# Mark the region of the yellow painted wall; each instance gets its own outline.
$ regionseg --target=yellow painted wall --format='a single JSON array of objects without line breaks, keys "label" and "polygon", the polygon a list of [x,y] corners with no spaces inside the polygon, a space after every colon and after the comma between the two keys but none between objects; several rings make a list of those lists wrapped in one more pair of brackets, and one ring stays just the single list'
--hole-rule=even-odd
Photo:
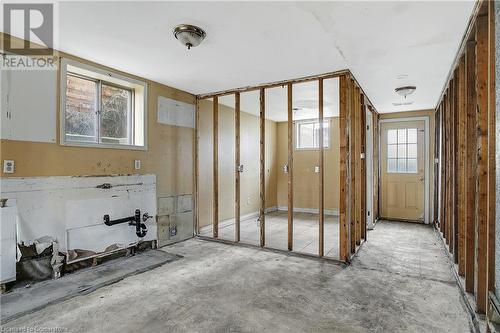
[{"label": "yellow painted wall", "polygon": [[[240,212],[242,216],[257,212],[260,207],[260,121],[258,117],[245,112],[240,112],[240,160],[244,167],[244,171],[240,176],[241,185],[240,193],[241,199]],[[235,136],[234,109],[219,103],[218,130],[219,214],[219,221],[223,221],[234,217],[235,188],[234,179],[235,162],[234,158]],[[199,163],[200,167],[199,174],[199,225],[204,226],[212,223],[213,179],[213,130],[213,109],[212,100],[202,100],[199,106]],[[276,149],[277,145],[277,123],[266,119],[266,157],[265,161],[266,169],[266,207],[273,207],[277,205],[277,169],[276,165],[277,157]]]},{"label": "yellow painted wall", "polygon": [[[21,141],[0,140],[0,160],[9,159],[15,160],[15,174],[4,174],[2,169],[1,177],[30,177],[53,176],[130,174],[157,174],[157,197],[193,193],[194,129],[174,126],[157,123],[157,103],[158,95],[188,103],[195,104],[195,96],[186,92],[100,65],[83,59],[59,52],[58,56],[67,58],[116,72],[122,75],[147,82],[148,86],[147,134],[148,146],[147,151],[121,149],[74,147],[59,145],[59,121],[60,117],[59,102],[59,96],[54,96],[57,101],[56,125],[57,133],[57,143],[48,143]],[[134,159],[140,159],[142,163],[142,170],[134,170]]]},{"label": "yellow painted wall", "polygon": [[[294,190],[294,208],[318,208],[319,198],[319,178],[317,173],[314,173],[314,166],[319,165],[319,150],[294,150],[293,176],[294,180],[293,186]],[[338,210],[340,191],[339,187],[340,177],[339,169],[340,163],[339,157],[340,153],[339,138],[339,122],[338,117],[331,118],[331,137],[330,148],[324,150],[324,183],[325,209],[334,210]],[[282,167],[287,163],[288,157],[287,143],[288,131],[286,122],[279,122],[278,127],[278,163],[279,167],[278,174],[278,206],[287,206],[288,198],[287,174],[283,172]]]}]

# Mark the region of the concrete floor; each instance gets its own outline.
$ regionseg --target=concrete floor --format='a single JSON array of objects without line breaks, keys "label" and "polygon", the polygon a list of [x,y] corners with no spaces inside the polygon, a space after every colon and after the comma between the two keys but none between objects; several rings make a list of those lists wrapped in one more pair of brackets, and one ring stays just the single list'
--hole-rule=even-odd
[{"label": "concrete floor", "polygon": [[73,332],[342,332],[469,332],[468,317],[442,245],[431,227],[409,223],[381,222],[368,235],[368,240],[362,247],[350,266],[345,269],[324,260],[311,259],[251,248],[228,245],[195,239],[162,248],[166,251],[182,255],[184,258],[139,275],[133,276],[84,296],[79,296],[9,322],[8,327],[58,327]]},{"label": "concrete floor", "polygon": [[[319,215],[315,213],[304,213],[294,212],[293,239],[293,249],[295,252],[319,255]],[[287,250],[288,224],[288,211],[276,211],[266,213],[265,223],[266,241],[266,247],[276,249]],[[339,259],[339,225],[337,216],[325,215],[324,227],[325,243],[325,255],[335,259]],[[260,245],[260,239],[259,222],[257,217],[244,219],[240,223],[240,241],[245,244],[256,245]],[[227,223],[221,222],[219,229],[219,239],[234,241],[235,229],[234,222]],[[200,228],[200,235],[205,236],[212,237],[212,226],[211,225]]]}]

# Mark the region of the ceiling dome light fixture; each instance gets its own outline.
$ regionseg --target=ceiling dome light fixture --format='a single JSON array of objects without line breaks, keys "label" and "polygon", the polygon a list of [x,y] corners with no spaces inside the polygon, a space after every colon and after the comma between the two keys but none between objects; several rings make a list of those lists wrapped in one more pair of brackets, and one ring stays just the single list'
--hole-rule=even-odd
[{"label": "ceiling dome light fixture", "polygon": [[174,37],[178,40],[189,49],[197,46],[203,41],[206,36],[206,34],[204,30],[196,26],[187,24],[181,24],[176,26],[173,31]]},{"label": "ceiling dome light fixture", "polygon": [[416,86],[404,86],[394,89],[396,90],[394,91],[405,98],[409,95],[411,95],[416,90]]}]

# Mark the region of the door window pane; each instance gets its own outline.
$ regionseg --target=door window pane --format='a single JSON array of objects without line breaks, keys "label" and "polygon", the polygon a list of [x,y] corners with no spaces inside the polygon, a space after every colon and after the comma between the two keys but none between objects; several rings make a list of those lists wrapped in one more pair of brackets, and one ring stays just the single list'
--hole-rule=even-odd
[{"label": "door window pane", "polygon": [[405,159],[407,156],[406,151],[407,153],[407,146],[403,144],[398,144],[397,157],[399,159]]},{"label": "door window pane", "polygon": [[393,158],[397,158],[397,145],[388,145],[388,157],[389,159]]},{"label": "door window pane", "polygon": [[388,172],[393,172],[391,173],[397,172],[397,159],[388,159]]},{"label": "door window pane", "polygon": [[405,173],[406,171],[406,159],[397,159],[398,169],[398,173]]},{"label": "door window pane", "polygon": [[397,130],[388,130],[388,144],[397,144]]},{"label": "door window pane", "polygon": [[410,173],[417,173],[417,159],[409,158],[407,161],[407,172]]},{"label": "door window pane", "polygon": [[418,161],[417,132],[417,128],[410,128],[406,129],[392,129],[387,131],[387,157],[388,161],[387,168],[387,172],[392,173],[416,173]]},{"label": "door window pane", "polygon": [[408,144],[408,148],[407,157],[410,158],[417,158],[417,144]]},{"label": "door window pane", "polygon": [[398,144],[402,144],[407,142],[406,135],[406,129],[398,129],[398,136],[397,141],[398,139]]},{"label": "door window pane", "polygon": [[416,128],[412,128],[407,130],[408,135],[407,142],[410,143],[417,143],[417,130]]}]

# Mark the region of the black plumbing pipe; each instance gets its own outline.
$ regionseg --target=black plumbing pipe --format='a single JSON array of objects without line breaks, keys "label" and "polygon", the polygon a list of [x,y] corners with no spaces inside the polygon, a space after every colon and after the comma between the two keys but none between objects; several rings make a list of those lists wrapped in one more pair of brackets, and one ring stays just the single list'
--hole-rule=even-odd
[{"label": "black plumbing pipe", "polygon": [[[140,210],[136,208],[134,216],[127,217],[119,219],[114,220],[110,220],[110,218],[108,214],[104,215],[103,220],[106,225],[110,226],[123,223],[129,222],[129,225],[135,225],[136,227],[136,235],[141,238],[145,236],[147,232],[147,228],[145,224],[141,222],[141,217]],[[148,213],[144,214],[143,220],[146,221],[149,217]]]}]

